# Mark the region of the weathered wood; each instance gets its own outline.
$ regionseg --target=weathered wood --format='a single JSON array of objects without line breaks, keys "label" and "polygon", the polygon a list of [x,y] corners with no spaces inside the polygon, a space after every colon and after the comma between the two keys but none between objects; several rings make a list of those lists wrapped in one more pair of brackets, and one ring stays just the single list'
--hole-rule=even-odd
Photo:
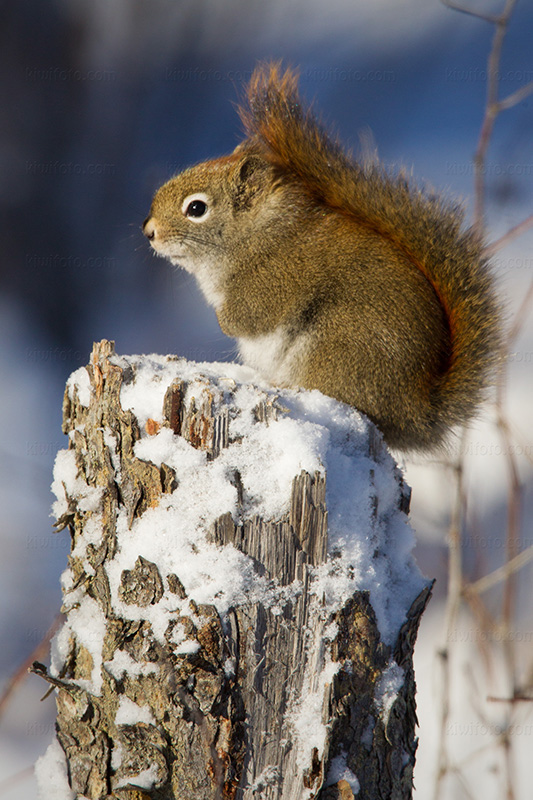
[{"label": "weathered wood", "polygon": [[[95,345],[88,370],[91,387],[90,403],[82,404],[76,385],[68,387],[64,403],[64,428],[74,449],[78,479],[99,492],[96,506],[71,498],[56,526],[71,531],[70,585],[65,598],[67,621],[86,596],[93,600],[105,623],[99,693],[94,690],[94,657],[79,636],[71,635],[59,675],[48,675],[41,664],[34,668],[57,688],[57,738],[65,754],[73,797],[94,800],[164,800],[302,800],[309,798],[350,800],[355,794],[344,778],[326,787],[325,780],[333,760],[340,757],[361,784],[357,799],[410,798],[416,742],[415,688],[412,657],[418,624],[430,594],[429,586],[416,598],[393,646],[383,644],[367,591],[356,592],[331,619],[310,589],[314,569],[327,561],[328,512],[326,505],[326,475],[302,472],[293,482],[290,510],[278,520],[224,514],[213,523],[208,539],[218,545],[232,545],[252,559],[257,576],[279,588],[277,606],[247,600],[221,616],[213,605],[190,604],[168,624],[163,643],[154,633],[147,611],[165,597],[175,597],[177,608],[187,600],[184,575],[164,573],[140,552],[132,568],[122,571],[117,599],[126,606],[147,609],[146,618],[128,619],[119,614],[106,568],[128,533],[116,529],[120,509],[126,509],[129,527],[178,487],[175,470],[163,462],[160,467],[136,457],[134,448],[141,431],[133,413],[121,408],[120,388],[133,378],[129,368],[113,360],[114,344],[104,341]],[[178,378],[167,389],[163,404],[163,424],[215,461],[231,441],[231,409],[206,379],[202,388],[188,399],[188,381]],[[293,718],[298,699],[322,690],[319,680],[328,659],[336,666],[322,692],[322,721],[328,729],[322,752],[295,746]],[[385,713],[379,706],[380,683],[391,669],[403,670],[405,679]],[[146,710],[146,719],[128,725],[116,720],[119,705],[127,700]],[[267,424],[285,411],[268,397],[254,411],[258,424]],[[190,650],[176,653],[173,634],[182,625]],[[242,505],[243,489],[237,470],[230,480]],[[402,486],[397,504],[408,510],[408,489]],[[147,432],[156,434],[161,424],[148,419]],[[89,525],[98,524],[99,536],[86,538]],[[372,436],[369,455],[379,451],[380,440]],[[289,585],[299,589],[283,595]]]}]

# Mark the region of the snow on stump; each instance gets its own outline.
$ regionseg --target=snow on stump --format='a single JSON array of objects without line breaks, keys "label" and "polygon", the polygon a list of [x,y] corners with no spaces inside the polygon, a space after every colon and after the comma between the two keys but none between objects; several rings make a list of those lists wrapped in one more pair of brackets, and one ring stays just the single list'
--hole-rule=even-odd
[{"label": "snow on stump", "polygon": [[94,345],[90,364],[69,377],[64,402],[64,431],[69,435],[69,448],[58,453],[54,474],[56,527],[70,530],[72,549],[62,583],[66,621],[53,642],[50,672],[38,662],[32,667],[57,689],[57,738],[36,766],[42,799],[275,800],[410,798],[416,746],[415,686],[412,659],[418,625],[431,591],[412,560],[413,537],[407,519],[409,491],[374,426],[352,409],[314,391],[272,390],[248,369],[230,364],[194,364],[175,357],[148,356],[118,357],[111,341]]}]

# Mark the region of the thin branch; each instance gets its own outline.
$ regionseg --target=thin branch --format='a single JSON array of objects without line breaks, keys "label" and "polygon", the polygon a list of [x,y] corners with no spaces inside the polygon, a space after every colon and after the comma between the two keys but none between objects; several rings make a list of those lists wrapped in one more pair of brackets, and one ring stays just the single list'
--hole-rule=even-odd
[{"label": "thin branch", "polygon": [[441,3],[445,6],[451,9],[485,21],[492,24],[497,24],[499,17],[494,15],[484,14],[475,10],[466,8],[449,0],[441,0]]},{"label": "thin branch", "polygon": [[[506,563],[510,564],[518,554],[518,546],[521,524],[521,495],[522,491],[516,455],[513,448],[509,428],[504,409],[505,403],[505,389],[507,385],[507,362],[503,361],[501,366],[497,390],[496,404],[497,414],[497,425],[502,443],[502,449],[506,459],[509,484],[507,508],[506,551]],[[516,576],[515,572],[509,572],[505,578],[503,590],[502,619],[505,632],[510,630],[515,611],[517,587]],[[515,646],[511,641],[507,641],[504,646],[504,656],[507,664],[509,679],[514,688],[516,680]],[[508,346],[513,340],[508,337]]]},{"label": "thin branch", "polygon": [[20,683],[26,679],[29,670],[32,664],[40,658],[44,656],[47,651],[51,639],[58,629],[63,619],[63,614],[58,614],[43,638],[32,652],[18,668],[9,680],[0,698],[0,715],[1,715],[12,694]]},{"label": "thin branch", "polygon": [[[464,599],[472,615],[478,626],[478,630],[489,635],[481,635],[476,638],[476,645],[479,650],[481,659],[484,664],[486,674],[489,680],[493,679],[494,671],[494,666],[493,652],[490,645],[493,633],[497,630],[497,623],[480,596],[476,594],[462,592]],[[473,697],[473,691],[470,691],[470,697]]]},{"label": "thin branch", "polygon": [[515,784],[515,775],[516,771],[513,756],[514,755],[509,735],[506,733],[501,738],[501,743],[503,748],[505,763],[505,767],[507,783],[506,788],[506,800],[514,800],[516,795],[514,786]]},{"label": "thin branch", "polygon": [[524,233],[532,227],[533,227],[533,214],[514,226],[501,237],[484,248],[484,256],[491,257],[496,252],[505,246],[511,241]]},{"label": "thin branch", "polygon": [[[446,645],[440,653],[442,661],[442,680],[440,728],[439,733],[438,770],[434,791],[434,800],[438,800],[441,794],[444,777],[450,772],[451,767],[446,746],[446,732],[448,720],[450,715],[451,697],[451,643],[453,639],[453,632],[456,627],[461,602],[463,583],[462,560],[462,538],[461,534],[466,500],[463,481],[463,458],[460,454],[454,468],[456,479],[456,496],[449,529],[448,538],[449,557],[447,603],[446,608]],[[464,444],[466,436],[466,428],[462,429],[460,453],[464,452]]]},{"label": "thin branch", "polygon": [[471,766],[471,762],[475,760],[479,756],[484,754],[488,751],[497,748],[499,744],[498,740],[492,740],[472,751],[468,752],[466,756],[456,762],[456,767],[459,769],[469,766]]},{"label": "thin branch", "polygon": [[495,30],[487,64],[487,88],[485,112],[474,158],[474,183],[475,187],[474,208],[474,227],[479,233],[483,231],[485,203],[485,163],[487,151],[491,140],[495,120],[499,113],[498,96],[499,83],[498,78],[502,47],[510,17],[517,0],[507,0],[501,15],[494,19]]},{"label": "thin branch", "polygon": [[483,577],[465,587],[464,591],[469,593],[471,592],[479,594],[484,592],[506,579],[510,575],[514,573],[533,560],[533,545],[521,552],[510,561]]},{"label": "thin branch", "polygon": [[520,702],[533,702],[533,696],[523,695],[518,694],[508,698],[489,696],[487,697],[487,701],[491,702],[495,702],[510,703],[512,704]]},{"label": "thin branch", "polygon": [[12,789],[17,785],[30,778],[34,772],[34,766],[31,765],[10,776],[0,782],[0,795],[3,795]]},{"label": "thin branch", "polygon": [[529,312],[529,307],[533,299],[533,281],[532,281],[516,314],[512,325],[507,334],[507,340],[506,342],[508,350],[519,334]]},{"label": "thin branch", "polygon": [[498,110],[501,111],[506,110],[513,107],[531,94],[533,93],[533,80],[518,89],[506,98],[498,101]]}]

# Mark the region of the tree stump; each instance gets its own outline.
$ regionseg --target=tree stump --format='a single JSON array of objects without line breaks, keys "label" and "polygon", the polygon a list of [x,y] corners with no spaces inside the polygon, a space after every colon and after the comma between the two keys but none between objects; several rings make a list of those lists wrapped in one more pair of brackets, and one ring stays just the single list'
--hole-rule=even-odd
[{"label": "tree stump", "polygon": [[112,343],[104,340],[94,346],[90,364],[70,377],[64,399],[64,428],[70,447],[58,454],[54,475],[56,528],[69,530],[73,547],[62,580],[66,621],[53,642],[50,671],[37,662],[32,668],[57,689],[57,739],[36,765],[42,797],[135,800],[278,800],[410,798],[416,746],[415,686],[412,659],[418,625],[431,591],[411,557],[412,537],[407,521],[409,491],[375,428],[355,411],[315,392],[279,391],[252,383],[250,371],[232,364],[193,364],[174,357],[118,357]]}]

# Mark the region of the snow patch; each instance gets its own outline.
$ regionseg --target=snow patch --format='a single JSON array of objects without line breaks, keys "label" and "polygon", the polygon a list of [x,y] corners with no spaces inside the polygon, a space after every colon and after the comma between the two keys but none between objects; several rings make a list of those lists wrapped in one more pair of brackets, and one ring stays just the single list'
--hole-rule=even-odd
[{"label": "snow patch", "polygon": [[76,387],[79,401],[84,407],[89,407],[92,394],[92,389],[88,371],[85,367],[81,367],[71,374],[67,381],[67,388],[70,400],[73,400],[74,396],[74,389]]},{"label": "snow patch", "polygon": [[40,800],[50,800],[51,797],[55,800],[74,800],[76,794],[70,787],[68,781],[67,764],[64,752],[56,738],[55,738],[48,747],[44,755],[37,759],[35,766],[35,772]]},{"label": "snow patch", "polygon": [[405,681],[405,671],[392,659],[389,664],[383,672],[376,686],[374,700],[381,714],[385,728],[387,727],[390,712],[400,690],[403,686]]},{"label": "snow patch", "polygon": [[121,695],[119,699],[119,703],[115,718],[116,725],[134,725],[140,722],[150,724],[155,724],[156,720],[148,706],[140,706],[125,695]]},{"label": "snow patch", "polygon": [[325,783],[326,787],[336,785],[339,781],[344,780],[348,784],[354,795],[358,794],[360,790],[360,785],[356,776],[348,767],[346,763],[346,753],[342,752],[340,755],[332,759]]},{"label": "snow patch", "polygon": [[51,654],[51,667],[50,671],[53,676],[59,677],[63,665],[67,659],[73,643],[83,646],[89,653],[92,665],[90,678],[77,680],[77,685],[99,697],[102,686],[102,649],[106,628],[106,619],[97,601],[79,589],[76,595],[72,594],[68,596],[67,611],[67,619],[52,641]]},{"label": "snow patch", "polygon": [[112,660],[104,662],[104,669],[112,675],[116,680],[120,680],[125,674],[132,676],[148,675],[158,671],[158,665],[147,662],[143,663],[135,661],[126,651],[116,650]]},{"label": "snow patch", "polygon": [[57,499],[52,505],[52,513],[58,519],[68,511],[68,500],[75,498],[79,512],[93,512],[99,509],[103,493],[103,488],[88,486],[85,481],[78,477],[78,472],[74,450],[61,450],[57,453],[53,473],[52,490]]},{"label": "snow patch", "polygon": [[[331,660],[327,654],[324,658],[321,632],[318,632],[314,646],[309,649],[311,656],[311,663],[307,664],[301,696],[290,713],[292,725],[295,733],[295,745],[297,749],[297,763],[302,771],[308,767],[311,753],[315,747],[319,754],[323,754],[328,729],[327,722],[324,718],[324,699],[327,686],[331,684],[334,676],[338,670],[339,664]],[[318,660],[324,661],[320,667]]]},{"label": "snow patch", "polygon": [[153,765],[148,768],[136,774],[132,774],[130,773],[121,780],[117,780],[114,784],[114,789],[118,789],[124,786],[130,785],[130,784],[141,789],[152,789],[155,783],[158,781],[159,777],[157,765]]}]

